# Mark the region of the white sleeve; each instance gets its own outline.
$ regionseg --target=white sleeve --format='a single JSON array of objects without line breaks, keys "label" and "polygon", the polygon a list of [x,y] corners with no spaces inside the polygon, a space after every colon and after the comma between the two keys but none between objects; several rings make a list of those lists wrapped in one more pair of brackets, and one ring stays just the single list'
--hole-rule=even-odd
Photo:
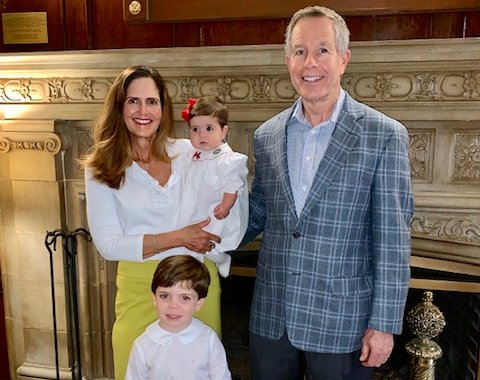
[{"label": "white sleeve", "polygon": [[223,157],[219,157],[218,172],[220,175],[217,191],[224,193],[233,193],[237,192],[248,191],[247,179],[248,173],[247,163],[248,157],[243,154],[235,152],[231,152]]},{"label": "white sleeve", "polygon": [[139,262],[143,260],[143,234],[125,235],[122,228],[116,209],[116,201],[112,189],[105,184],[100,183],[92,178],[90,171],[86,168],[85,175],[87,216],[89,230],[96,248],[103,257],[108,260],[115,260],[134,261]]},{"label": "white sleeve", "polygon": [[224,347],[215,332],[212,331],[209,342],[210,355],[209,356],[209,364],[210,380],[231,380],[232,378],[231,374],[229,370],[228,365],[226,354]]},{"label": "white sleeve", "polygon": [[147,367],[144,353],[141,350],[138,344],[134,343],[130,352],[125,378],[125,380],[134,380],[147,379]]}]

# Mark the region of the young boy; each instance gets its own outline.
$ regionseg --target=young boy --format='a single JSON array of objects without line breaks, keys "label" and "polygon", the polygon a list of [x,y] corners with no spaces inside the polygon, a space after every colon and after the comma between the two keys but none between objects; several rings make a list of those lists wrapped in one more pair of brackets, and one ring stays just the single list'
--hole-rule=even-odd
[{"label": "young boy", "polygon": [[[211,219],[205,230],[221,237],[222,241],[218,244],[212,244],[212,250],[204,256],[216,263],[221,276],[227,277],[230,269],[231,257],[224,252],[235,250],[240,243],[246,230],[248,219],[248,209],[247,156],[233,151],[225,141],[228,129],[228,111],[225,105],[216,97],[202,97],[197,100],[191,98],[182,113],[183,119],[188,122],[190,139],[194,149],[186,168],[184,195],[180,216],[181,224],[188,225],[192,222],[204,220],[210,215]],[[190,253],[198,258],[198,254]]]},{"label": "young boy", "polygon": [[158,320],[148,326],[143,334],[136,339],[131,350],[125,380],[167,379],[192,380],[231,380],[231,375],[229,371],[224,348],[215,331],[193,316],[196,311],[200,310],[207,294],[210,281],[209,273],[205,265],[190,255],[178,255],[168,257],[160,261],[155,272],[151,286],[154,304],[157,310]]}]

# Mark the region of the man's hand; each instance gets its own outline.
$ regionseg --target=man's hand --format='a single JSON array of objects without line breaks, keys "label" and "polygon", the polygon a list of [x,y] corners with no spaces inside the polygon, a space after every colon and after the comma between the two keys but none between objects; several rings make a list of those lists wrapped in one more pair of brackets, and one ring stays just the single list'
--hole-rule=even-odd
[{"label": "man's hand", "polygon": [[387,361],[392,351],[394,343],[392,334],[368,328],[366,331],[362,339],[362,346],[360,360],[365,367],[379,367]]}]

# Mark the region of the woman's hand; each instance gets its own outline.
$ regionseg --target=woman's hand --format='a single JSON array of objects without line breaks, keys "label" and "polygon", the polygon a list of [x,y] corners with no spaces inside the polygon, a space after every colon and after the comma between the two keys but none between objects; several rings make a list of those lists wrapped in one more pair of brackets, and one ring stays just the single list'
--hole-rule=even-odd
[{"label": "woman's hand", "polygon": [[210,218],[208,218],[201,222],[188,226],[184,228],[179,231],[181,234],[183,243],[182,245],[188,249],[200,253],[205,253],[211,251],[215,246],[215,242],[219,244],[221,240],[219,236],[210,233],[202,229],[210,223]]}]

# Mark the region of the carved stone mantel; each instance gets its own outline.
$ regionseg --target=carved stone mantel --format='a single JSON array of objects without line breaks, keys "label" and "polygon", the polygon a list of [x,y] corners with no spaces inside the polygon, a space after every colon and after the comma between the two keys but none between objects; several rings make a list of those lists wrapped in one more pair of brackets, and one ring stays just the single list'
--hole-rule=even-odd
[{"label": "carved stone mantel", "polygon": [[[254,46],[148,49],[10,54],[0,54],[0,111],[5,117],[0,123],[0,263],[6,300],[7,331],[12,379],[54,378],[48,264],[44,243],[45,231],[60,228],[71,230],[86,226],[83,175],[76,162],[90,144],[90,127],[99,110],[113,78],[125,67],[135,64],[148,64],[156,66],[165,78],[174,104],[175,120],[179,136],[185,133],[180,111],[188,97],[216,93],[226,102],[230,110],[229,141],[233,147],[249,156],[249,170],[253,173],[252,135],[259,124],[292,103],[296,97],[283,61],[283,47],[279,45]],[[401,121],[407,126],[410,137],[410,157],[415,194],[416,210],[412,226],[412,265],[480,276],[480,39],[364,42],[351,44],[352,58],[341,84],[353,97],[374,107]],[[84,372],[86,379],[110,378],[112,374],[110,342],[114,293],[115,265],[101,259],[90,244],[81,244],[79,254],[79,283]],[[60,306],[63,302],[62,262],[57,257],[55,265]],[[67,337],[65,315],[60,315],[60,345],[65,350]],[[61,356],[62,377],[68,378],[68,358]]]}]

